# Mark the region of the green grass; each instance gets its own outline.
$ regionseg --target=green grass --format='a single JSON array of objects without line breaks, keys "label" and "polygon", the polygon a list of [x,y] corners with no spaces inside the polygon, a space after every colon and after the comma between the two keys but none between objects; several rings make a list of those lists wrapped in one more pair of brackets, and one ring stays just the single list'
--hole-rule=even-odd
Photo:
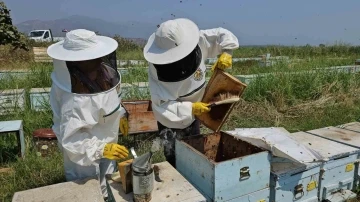
[{"label": "green grass", "polygon": [[[321,48],[317,47],[274,47],[261,47],[255,48],[245,47],[235,51],[234,57],[246,57],[255,56],[269,52],[274,55],[286,55],[307,59],[294,64],[280,63],[270,67],[261,67],[255,62],[244,62],[234,63],[233,68],[230,72],[234,74],[252,74],[274,72],[275,74],[260,78],[252,82],[246,89],[243,99],[235,109],[223,129],[228,130],[243,127],[283,127],[292,132],[307,130],[354,121],[360,119],[359,90],[360,84],[359,75],[318,70],[309,74],[299,74],[293,76],[283,72],[308,70],[332,66],[353,64],[358,52],[358,47],[338,46]],[[0,116],[0,121],[20,119],[24,120],[24,129],[26,137],[27,157],[23,160],[16,158],[16,138],[10,135],[0,136],[0,167],[10,167],[14,172],[6,173],[0,173],[0,201],[11,201],[14,192],[48,185],[64,181],[64,174],[61,154],[56,152],[50,157],[42,158],[35,155],[35,149],[33,148],[31,135],[34,130],[40,128],[49,128],[52,123],[52,114],[50,109],[42,112],[38,112],[30,110],[29,99],[24,111],[17,111],[12,115]],[[14,61],[8,60],[6,66],[31,69],[31,73],[24,78],[6,77],[0,80],[0,89],[25,88],[27,93],[32,88],[51,87],[50,74],[52,70],[52,64],[39,64],[23,61]],[[122,83],[130,83],[147,81],[147,71],[140,68],[132,68],[128,73],[122,75]],[[137,137],[137,154],[147,152],[155,135],[144,134]],[[118,52],[119,59],[142,59],[142,54],[140,50],[119,51]],[[132,87],[127,93],[131,99],[149,99],[149,92],[143,93]],[[133,137],[120,137],[118,142],[128,147],[133,146]],[[161,150],[154,155],[154,162],[162,162],[164,158]],[[328,59],[331,57],[338,57],[335,59]]]},{"label": "green grass", "polygon": [[294,61],[279,61],[273,65],[269,67],[261,67],[258,61],[233,62],[233,68],[229,72],[234,75],[240,75],[257,74],[261,73],[280,72],[286,72],[299,71],[310,70],[319,68],[323,68],[335,66],[340,66],[353,65],[355,61],[355,57],[343,59],[338,58],[332,59],[328,59],[325,57],[317,57],[319,58],[305,59],[307,60],[298,61],[292,62]]}]

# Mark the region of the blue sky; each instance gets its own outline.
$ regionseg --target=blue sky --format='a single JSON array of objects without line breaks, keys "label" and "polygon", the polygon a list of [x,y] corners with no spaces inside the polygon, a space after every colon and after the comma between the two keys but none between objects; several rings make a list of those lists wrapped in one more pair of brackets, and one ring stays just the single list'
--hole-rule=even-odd
[{"label": "blue sky", "polygon": [[160,23],[165,20],[172,19],[171,13],[178,17],[187,17],[196,22],[200,28],[211,28],[221,26],[234,32],[243,44],[271,44],[298,45],[307,43],[317,45],[321,43],[329,44],[338,41],[360,45],[360,28],[358,21],[360,17],[360,0],[348,0],[344,1],[336,0],[235,0],[182,0],[181,4],[179,0],[55,0],[5,0],[6,5],[13,11],[11,13],[15,24],[23,21],[36,19],[43,20],[52,20],[73,15],[80,15],[98,18],[108,21],[119,22],[132,21],[146,23]]}]

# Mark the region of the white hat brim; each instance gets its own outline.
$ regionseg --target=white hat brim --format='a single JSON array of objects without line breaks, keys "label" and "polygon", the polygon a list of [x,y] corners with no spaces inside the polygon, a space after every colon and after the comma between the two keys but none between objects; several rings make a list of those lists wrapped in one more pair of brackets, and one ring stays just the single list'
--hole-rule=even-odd
[{"label": "white hat brim", "polygon": [[102,57],[107,55],[111,53],[117,49],[118,45],[118,43],[113,39],[109,37],[100,36],[96,36],[97,44],[93,47],[88,49],[80,50],[69,50],[64,48],[63,45],[64,41],[61,41],[52,45],[48,47],[47,52],[50,57],[58,60],[65,61],[83,61],[90,60]]},{"label": "white hat brim", "polygon": [[187,19],[181,18],[175,20],[179,25],[183,27],[184,31],[183,42],[177,46],[173,48],[165,50],[158,47],[155,43],[155,33],[152,34],[148,40],[147,44],[144,48],[144,56],[147,61],[154,64],[167,64],[172,63],[178,61],[182,59],[192,52],[198,43],[200,35],[199,29],[195,23]]}]

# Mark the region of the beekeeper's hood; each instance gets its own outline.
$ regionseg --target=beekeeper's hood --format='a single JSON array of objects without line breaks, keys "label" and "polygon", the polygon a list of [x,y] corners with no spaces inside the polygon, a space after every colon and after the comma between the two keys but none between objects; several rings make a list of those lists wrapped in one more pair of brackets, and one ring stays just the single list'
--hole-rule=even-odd
[{"label": "beekeeper's hood", "polygon": [[200,65],[202,58],[202,54],[201,49],[198,45],[200,32],[196,24],[189,19],[181,19],[170,20],[165,22],[160,25],[156,32],[151,35],[144,49],[144,58],[150,63],[149,68],[150,74],[156,79],[163,82],[178,82],[186,79],[193,75]]},{"label": "beekeeper's hood", "polygon": [[103,74],[101,78],[107,79],[109,84],[113,87],[120,83],[120,75],[117,70],[116,65],[116,51],[118,44],[114,39],[103,36],[97,36],[94,32],[82,29],[77,29],[67,33],[64,41],[59,42],[50,46],[47,51],[48,55],[53,59],[54,69],[51,77],[53,81],[58,87],[67,92],[74,93],[72,88],[80,83],[73,84],[71,79],[76,77],[78,82],[87,86],[89,93],[101,91],[101,85],[99,85],[97,81],[92,81],[86,76],[83,73],[78,67],[78,62],[83,61],[89,61],[97,59],[97,63],[101,63],[101,67],[100,73]]}]

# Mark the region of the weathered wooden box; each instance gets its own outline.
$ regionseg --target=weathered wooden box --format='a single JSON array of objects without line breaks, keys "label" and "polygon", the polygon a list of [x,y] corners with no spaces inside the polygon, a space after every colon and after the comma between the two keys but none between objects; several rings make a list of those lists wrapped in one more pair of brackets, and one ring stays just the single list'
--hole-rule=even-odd
[{"label": "weathered wooden box", "polygon": [[15,112],[15,110],[24,110],[25,106],[25,100],[26,102],[25,95],[25,90],[23,89],[10,89],[8,90],[0,90],[0,115],[3,115]]},{"label": "weathered wooden box", "polygon": [[306,165],[294,162],[284,158],[279,158],[273,157],[271,164],[270,193],[270,201],[283,202],[299,201],[314,202],[318,202],[318,192],[317,188],[319,179],[320,171],[320,163],[310,163]]},{"label": "weathered wooden box", "polygon": [[122,101],[122,103],[129,114],[129,134],[133,134],[149,132],[156,132],[158,129],[156,120],[153,113],[150,100],[141,100],[131,101],[127,100],[129,101]]},{"label": "weathered wooden box", "polygon": [[249,194],[269,187],[270,162],[270,156],[269,152],[238,139],[236,137],[224,132],[219,132],[205,136],[202,135],[190,137],[182,140],[177,140],[175,145],[176,153],[176,160],[177,170],[199,190],[210,201],[228,201]]},{"label": "weathered wooden box", "polygon": [[[329,140],[304,132],[298,132],[292,134],[292,138],[318,152],[324,157],[329,159],[321,164],[321,171],[318,186],[319,194],[318,196],[320,201],[328,199],[332,199],[335,193],[341,190],[350,190],[353,188],[354,176],[354,163],[356,162],[359,150],[353,147],[348,146],[334,141]],[[356,193],[351,195],[356,196]]]}]

